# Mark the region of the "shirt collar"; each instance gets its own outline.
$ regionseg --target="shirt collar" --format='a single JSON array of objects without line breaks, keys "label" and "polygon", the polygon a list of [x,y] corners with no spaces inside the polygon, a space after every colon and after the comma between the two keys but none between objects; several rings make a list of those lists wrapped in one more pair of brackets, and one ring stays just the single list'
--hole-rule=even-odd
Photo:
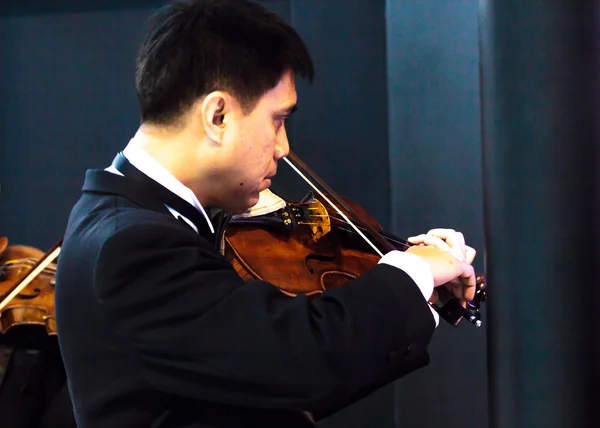
[{"label": "shirt collar", "polygon": [[189,203],[202,213],[206,220],[212,233],[214,233],[214,228],[210,219],[194,193],[188,187],[183,184],[157,161],[144,150],[136,145],[131,141],[122,152],[133,166],[175,194]]}]

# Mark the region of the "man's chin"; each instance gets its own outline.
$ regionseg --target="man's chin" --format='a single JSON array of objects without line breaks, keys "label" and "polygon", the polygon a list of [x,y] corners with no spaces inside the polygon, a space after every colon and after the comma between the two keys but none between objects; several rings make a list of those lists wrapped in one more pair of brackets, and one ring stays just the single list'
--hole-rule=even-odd
[{"label": "man's chin", "polygon": [[247,201],[247,205],[243,212],[245,212],[249,210],[255,206],[259,201],[259,195],[257,192],[256,194],[251,196]]},{"label": "man's chin", "polygon": [[246,199],[244,204],[241,203],[237,206],[230,206],[227,210],[230,214],[235,215],[242,214],[247,212],[258,203],[259,199],[258,193]]}]

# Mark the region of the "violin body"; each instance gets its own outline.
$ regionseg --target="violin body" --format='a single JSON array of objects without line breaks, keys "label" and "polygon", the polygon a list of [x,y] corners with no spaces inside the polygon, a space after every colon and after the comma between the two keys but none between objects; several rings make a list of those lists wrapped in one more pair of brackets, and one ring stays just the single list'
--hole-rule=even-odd
[{"label": "violin body", "polygon": [[[228,224],[223,237],[222,252],[244,280],[259,279],[272,283],[286,294],[293,296],[299,294],[314,295],[329,289],[341,287],[347,282],[363,274],[377,264],[380,258],[366,243],[363,239],[347,226],[324,199],[309,194],[301,203],[288,202],[285,208],[266,216],[261,216],[251,219],[234,219]],[[353,203],[355,212],[360,212],[363,221],[368,221],[374,226],[380,228],[379,224]]]},{"label": "violin body", "polygon": [[[0,311],[0,333],[5,334],[12,328],[19,325],[43,325],[49,335],[56,335],[56,323],[54,309],[54,289],[56,269],[56,264],[50,264],[38,275]],[[33,247],[22,245],[8,245],[7,238],[1,238],[0,243],[0,301],[4,300],[17,283],[21,280],[44,255],[43,251]]]},{"label": "violin body", "polygon": [[[300,202],[287,201],[286,206],[272,213],[251,218],[234,218],[226,227],[221,245],[221,251],[244,281],[257,279],[269,282],[287,295],[294,296],[299,294],[312,295],[343,286],[347,282],[360,276],[376,265],[381,257],[356,230],[352,229],[344,218],[328,203],[326,198],[310,194]],[[479,307],[486,300],[485,277],[478,274],[475,299],[463,308],[448,289],[438,287],[439,300],[433,307],[450,325],[457,326],[464,317],[477,327],[481,325]],[[359,206],[342,197],[346,209],[339,210],[348,217],[358,218],[362,226],[358,231],[375,230],[386,242],[386,249],[406,250],[411,244],[405,240],[383,231],[378,222]]]}]

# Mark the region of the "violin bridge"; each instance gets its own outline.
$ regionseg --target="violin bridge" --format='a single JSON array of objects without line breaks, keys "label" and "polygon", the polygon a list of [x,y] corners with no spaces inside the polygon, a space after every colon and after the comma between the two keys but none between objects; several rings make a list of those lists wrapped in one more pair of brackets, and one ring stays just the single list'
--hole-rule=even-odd
[{"label": "violin bridge", "polygon": [[309,221],[298,221],[298,224],[307,225],[311,231],[311,236],[314,242],[318,242],[323,236],[330,232],[331,226],[330,218],[326,208],[321,202],[314,198],[309,204],[307,208]]}]

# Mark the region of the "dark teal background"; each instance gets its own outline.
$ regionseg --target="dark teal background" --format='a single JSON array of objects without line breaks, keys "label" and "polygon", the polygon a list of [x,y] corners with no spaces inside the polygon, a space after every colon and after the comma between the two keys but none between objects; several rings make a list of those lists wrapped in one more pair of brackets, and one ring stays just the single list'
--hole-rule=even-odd
[{"label": "dark teal background", "polygon": [[600,319],[598,315],[600,240],[600,2],[559,0],[548,1],[498,0],[480,0],[480,47],[484,182],[485,234],[488,254],[486,271],[493,296],[488,305],[490,428],[538,427],[551,428],[598,428],[600,424],[598,392],[600,388]]},{"label": "dark teal background", "polygon": [[[424,232],[433,227],[452,227],[464,232],[468,243],[480,250],[475,265],[480,272],[483,268],[483,255],[479,70],[476,0],[264,0],[266,5],[286,18],[304,37],[314,57],[317,78],[313,87],[299,82],[299,110],[291,122],[289,134],[293,150],[339,193],[361,204],[386,228],[403,237]],[[134,59],[146,18],[161,1],[64,1],[42,2],[8,0],[0,4],[0,233],[13,241],[46,249],[60,237],[70,208],[78,197],[85,169],[105,167],[133,135],[139,122],[134,90]],[[464,324],[455,330],[442,322],[431,345],[432,364],[321,423],[321,427],[487,428],[486,331]],[[309,190],[282,162],[274,189],[292,197],[301,197]]]}]

